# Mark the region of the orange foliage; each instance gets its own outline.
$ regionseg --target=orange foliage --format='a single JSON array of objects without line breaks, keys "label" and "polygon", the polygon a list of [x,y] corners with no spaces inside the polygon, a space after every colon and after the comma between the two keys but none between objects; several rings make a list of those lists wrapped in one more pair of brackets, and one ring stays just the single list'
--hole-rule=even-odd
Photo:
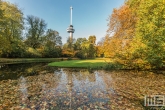
[{"label": "orange foliage", "polygon": [[103,43],[103,47],[105,54],[105,56],[110,57],[115,57],[116,55],[125,54],[129,47],[129,44],[132,40],[134,36],[136,20],[136,18],[133,13],[131,9],[128,5],[125,4],[118,9],[114,9],[112,14],[109,18],[109,20],[107,34]]},{"label": "orange foliage", "polygon": [[131,9],[128,7],[130,6],[124,5],[118,9],[114,9],[113,12],[113,14],[109,17],[109,21],[108,26],[109,26],[108,31],[107,29],[108,34],[114,33],[114,36],[118,38],[130,39],[130,37],[131,39],[134,35],[133,36],[135,27],[136,19],[136,18],[132,13]]}]

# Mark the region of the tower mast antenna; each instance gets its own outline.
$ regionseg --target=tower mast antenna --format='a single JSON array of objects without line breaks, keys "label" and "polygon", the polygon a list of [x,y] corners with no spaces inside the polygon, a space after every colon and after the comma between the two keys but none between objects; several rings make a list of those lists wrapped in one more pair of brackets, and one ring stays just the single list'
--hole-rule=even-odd
[{"label": "tower mast antenna", "polygon": [[72,6],[70,7],[71,11],[71,26],[72,24],[72,11],[73,7]]}]

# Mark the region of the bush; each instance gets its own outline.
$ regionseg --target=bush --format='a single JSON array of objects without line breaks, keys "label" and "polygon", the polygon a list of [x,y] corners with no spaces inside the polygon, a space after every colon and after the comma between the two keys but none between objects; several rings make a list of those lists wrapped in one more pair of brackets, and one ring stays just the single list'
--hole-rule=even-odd
[{"label": "bush", "polygon": [[57,48],[46,48],[43,53],[43,57],[50,58],[57,58],[61,56],[61,49]]},{"label": "bush", "polygon": [[2,57],[16,58],[20,58],[25,56],[26,52],[26,47],[21,41],[13,40],[10,44],[10,51],[4,51],[2,55]]},{"label": "bush", "polygon": [[104,67],[103,65],[103,69],[107,70],[118,69],[123,69],[123,66],[121,64],[115,63],[110,63],[106,64]]},{"label": "bush", "polygon": [[86,58],[83,53],[82,51],[79,51],[75,53],[75,57],[82,59],[85,59]]},{"label": "bush", "polygon": [[62,57],[74,57],[74,53],[72,51],[68,50],[63,50],[62,53]]}]

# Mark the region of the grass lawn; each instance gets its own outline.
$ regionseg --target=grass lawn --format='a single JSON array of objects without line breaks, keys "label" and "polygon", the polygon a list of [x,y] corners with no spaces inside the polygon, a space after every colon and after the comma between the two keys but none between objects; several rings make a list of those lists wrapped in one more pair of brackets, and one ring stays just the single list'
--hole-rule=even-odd
[{"label": "grass lawn", "polygon": [[105,58],[98,58],[96,59],[82,60],[73,60],[65,61],[57,62],[53,62],[48,64],[49,66],[64,67],[74,67],[77,68],[75,67],[82,68],[92,67],[93,68],[103,66],[109,62],[110,62],[110,60]]},{"label": "grass lawn", "polygon": [[67,60],[67,58],[0,58],[0,63],[15,63],[19,62],[17,63],[31,62],[47,62],[58,61],[62,59],[65,60]]}]

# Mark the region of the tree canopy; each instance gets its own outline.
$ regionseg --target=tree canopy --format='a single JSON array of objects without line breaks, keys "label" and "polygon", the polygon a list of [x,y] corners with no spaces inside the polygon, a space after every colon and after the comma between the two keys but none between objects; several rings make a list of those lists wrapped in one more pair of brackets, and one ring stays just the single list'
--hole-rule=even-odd
[{"label": "tree canopy", "polygon": [[116,60],[115,61],[123,65],[128,68],[144,68],[148,69],[155,68],[163,68],[164,66],[165,52],[164,48],[165,34],[164,19],[165,21],[165,2],[161,0],[155,0],[157,1],[149,0],[126,0],[126,1],[120,8],[116,9],[114,9],[108,20],[108,25],[107,34],[105,38],[105,40],[101,41],[102,52],[104,52],[107,58],[108,57],[112,57]]}]

